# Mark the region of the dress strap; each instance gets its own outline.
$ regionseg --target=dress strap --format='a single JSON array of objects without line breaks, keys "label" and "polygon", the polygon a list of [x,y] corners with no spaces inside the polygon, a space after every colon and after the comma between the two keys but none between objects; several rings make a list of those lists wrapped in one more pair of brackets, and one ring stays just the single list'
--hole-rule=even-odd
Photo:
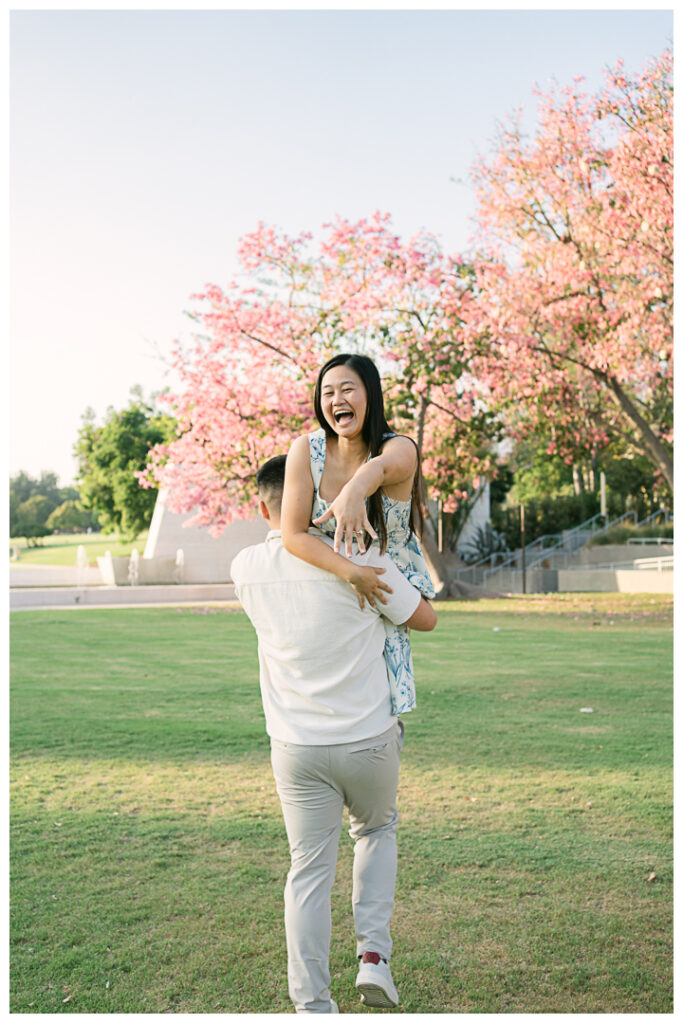
[{"label": "dress strap", "polygon": [[[393,432],[387,432],[382,434],[382,440],[383,442],[393,437],[400,436]],[[371,455],[368,455],[368,463],[371,459]]]},{"label": "dress strap", "polygon": [[311,473],[316,494],[318,493],[321,479],[324,467],[326,450],[326,437],[325,432],[322,428],[309,434],[309,453]]}]

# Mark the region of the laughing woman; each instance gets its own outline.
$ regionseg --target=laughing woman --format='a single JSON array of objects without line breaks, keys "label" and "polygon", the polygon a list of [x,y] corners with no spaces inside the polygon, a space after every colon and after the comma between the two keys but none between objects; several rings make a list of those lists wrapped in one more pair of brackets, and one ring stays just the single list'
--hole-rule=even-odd
[{"label": "laughing woman", "polygon": [[[314,407],[320,430],[297,438],[293,443],[287,460],[282,512],[282,540],[286,549],[305,561],[329,571],[350,583],[356,589],[360,605],[385,601],[382,592],[391,589],[380,578],[384,570],[356,564],[340,553],[343,544],[346,555],[351,555],[354,537],[362,554],[366,549],[366,536],[373,538],[424,597],[433,599],[435,591],[417,538],[422,528],[420,461],[417,447],[410,438],[393,433],[386,421],[379,373],[372,360],[363,355],[337,354],[322,367],[315,386]],[[385,652],[391,689],[393,714],[397,715],[415,707],[415,690],[408,630],[385,622],[386,636]],[[334,538],[334,550],[308,531],[311,523]]]}]

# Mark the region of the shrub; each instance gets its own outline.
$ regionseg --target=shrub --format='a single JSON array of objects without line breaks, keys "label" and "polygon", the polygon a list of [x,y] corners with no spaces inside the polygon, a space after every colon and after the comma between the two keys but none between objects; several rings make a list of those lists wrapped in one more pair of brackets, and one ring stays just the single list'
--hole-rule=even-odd
[{"label": "shrub", "polygon": [[661,537],[673,540],[674,533],[673,528],[673,522],[659,524],[655,523],[640,527],[620,524],[597,536],[590,541],[590,546],[598,546],[614,544],[626,544],[630,538],[648,538]]},{"label": "shrub", "polygon": [[508,546],[502,533],[493,529],[488,522],[484,527],[480,526],[476,529],[475,534],[465,547],[458,553],[465,563],[472,563],[496,553],[508,553]]}]

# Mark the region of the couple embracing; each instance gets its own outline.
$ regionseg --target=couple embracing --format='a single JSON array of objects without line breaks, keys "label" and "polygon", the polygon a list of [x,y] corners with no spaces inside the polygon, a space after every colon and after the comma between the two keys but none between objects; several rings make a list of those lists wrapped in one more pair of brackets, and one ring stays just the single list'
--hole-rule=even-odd
[{"label": "couple embracing", "polygon": [[329,955],[331,928],[330,901],[344,806],[348,807],[354,853],[352,900],[358,964],[356,987],[365,1006],[392,1008],[400,1001],[389,965],[392,948],[390,929],[396,877],[397,786],[404,727],[399,715],[416,707],[409,629],[432,630],[437,618],[427,599],[435,594],[418,540],[422,525],[421,475],[418,449],[410,438],[393,433],[386,421],[379,373],[368,356],[339,354],[322,366],[315,388],[314,409],[321,429],[295,439],[287,456],[277,456],[261,466],[257,478],[261,511],[271,527],[265,543],[242,550],[232,563],[231,574],[239,598],[258,634],[261,690],[271,749],[271,760],[291,852],[291,867],[284,892],[289,992],[297,1013],[339,1013],[330,991]]}]

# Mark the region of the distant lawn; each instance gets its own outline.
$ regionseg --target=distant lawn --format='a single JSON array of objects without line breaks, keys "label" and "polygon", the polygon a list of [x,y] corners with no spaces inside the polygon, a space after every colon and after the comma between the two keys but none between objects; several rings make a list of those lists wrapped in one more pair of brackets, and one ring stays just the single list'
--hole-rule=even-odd
[{"label": "distant lawn", "polygon": [[[419,708],[407,717],[400,792],[399,867],[392,967],[401,992],[401,1013],[672,1013],[672,634],[670,597],[600,594],[442,604],[436,632],[414,636]],[[11,1011],[26,1013],[290,1013],[281,894],[290,859],[271,773],[259,695],[255,637],[242,612],[217,608],[149,609],[16,612],[12,620]],[[343,1013],[367,1013],[357,1001],[350,893],[351,843],[343,832],[338,877],[333,894],[332,992]]]},{"label": "distant lawn", "polygon": [[20,547],[19,559],[10,563],[14,565],[30,565],[77,566],[77,547],[82,544],[85,548],[90,564],[95,566],[97,557],[103,556],[108,549],[114,557],[130,555],[134,547],[142,555],[146,543],[147,531],[131,542],[122,540],[115,534],[94,533],[90,534],[59,534],[42,538],[40,546],[29,548],[24,538],[10,540],[10,553],[14,546]]}]

